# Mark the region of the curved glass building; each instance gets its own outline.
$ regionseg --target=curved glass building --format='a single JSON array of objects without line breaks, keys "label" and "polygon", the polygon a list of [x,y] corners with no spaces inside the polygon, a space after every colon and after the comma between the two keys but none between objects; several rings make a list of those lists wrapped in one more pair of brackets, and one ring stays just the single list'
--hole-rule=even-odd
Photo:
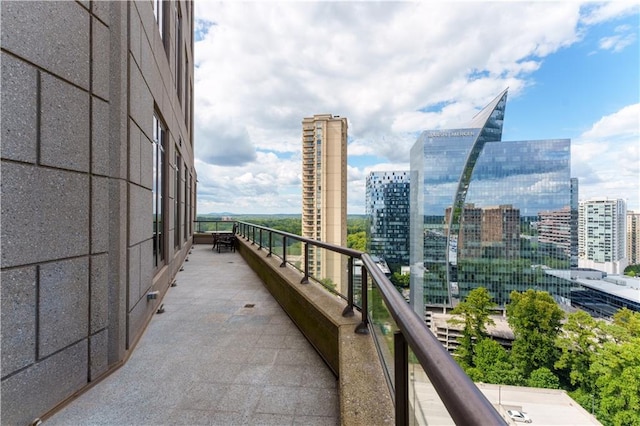
[{"label": "curved glass building", "polygon": [[467,127],[454,129],[423,131],[411,150],[411,201],[410,230],[411,298],[416,311],[423,304],[453,306],[476,287],[487,287],[497,304],[504,306],[513,290],[523,291],[530,288],[548,291],[556,297],[569,298],[569,282],[545,273],[549,269],[570,269],[575,252],[577,225],[576,184],[570,179],[570,139],[519,141],[501,141],[507,94],[506,89],[471,120]]}]

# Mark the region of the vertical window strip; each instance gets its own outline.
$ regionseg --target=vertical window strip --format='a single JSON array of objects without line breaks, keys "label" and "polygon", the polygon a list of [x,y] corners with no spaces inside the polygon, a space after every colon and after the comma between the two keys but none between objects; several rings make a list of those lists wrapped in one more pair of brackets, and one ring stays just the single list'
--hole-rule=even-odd
[{"label": "vertical window strip", "polygon": [[163,198],[165,174],[163,170],[164,168],[164,159],[166,136],[166,127],[155,113],[153,119],[153,173],[152,194],[153,234],[153,266],[158,267],[162,265],[164,261],[164,209]]},{"label": "vertical window strip", "polygon": [[175,180],[174,213],[174,246],[177,250],[179,247],[181,242],[180,237],[180,228],[181,211],[180,207],[181,191],[181,166],[182,160],[176,145],[175,164]]}]

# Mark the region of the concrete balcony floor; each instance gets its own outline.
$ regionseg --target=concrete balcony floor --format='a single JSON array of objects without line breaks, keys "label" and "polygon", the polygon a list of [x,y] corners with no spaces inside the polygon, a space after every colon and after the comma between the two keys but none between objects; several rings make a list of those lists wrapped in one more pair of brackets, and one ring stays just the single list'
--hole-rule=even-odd
[{"label": "concrete balcony floor", "polygon": [[46,421],[45,425],[267,425],[340,425],[337,380],[321,358],[265,288],[261,281],[237,253],[212,251],[210,245],[194,245],[182,272],[176,275],[177,286],[169,288],[163,301],[165,312],[154,316],[126,364],[73,401]]}]

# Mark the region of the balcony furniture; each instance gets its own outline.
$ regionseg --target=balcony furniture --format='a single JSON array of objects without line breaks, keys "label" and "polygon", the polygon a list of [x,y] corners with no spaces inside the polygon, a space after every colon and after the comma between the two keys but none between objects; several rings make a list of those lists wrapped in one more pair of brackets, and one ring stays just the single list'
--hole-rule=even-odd
[{"label": "balcony furniture", "polygon": [[213,243],[212,250],[217,250],[219,254],[222,248],[227,248],[231,251],[235,252],[236,244],[236,237],[232,231],[215,231],[212,233],[213,239]]}]

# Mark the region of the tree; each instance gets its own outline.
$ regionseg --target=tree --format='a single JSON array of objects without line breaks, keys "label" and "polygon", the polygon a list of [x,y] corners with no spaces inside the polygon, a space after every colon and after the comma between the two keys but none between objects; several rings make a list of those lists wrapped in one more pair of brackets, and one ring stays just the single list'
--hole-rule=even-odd
[{"label": "tree", "polygon": [[404,288],[408,288],[410,285],[410,274],[403,274],[399,272],[394,272],[390,278],[390,280],[395,286]]},{"label": "tree", "polygon": [[514,369],[509,358],[509,353],[497,342],[487,337],[476,344],[474,350],[473,363],[475,367],[472,367],[470,377],[476,381],[480,381],[488,383],[514,385],[522,385],[524,381],[523,377],[518,371]]},{"label": "tree", "polygon": [[640,264],[636,264],[634,265],[630,265],[625,268],[624,273],[626,275],[631,276],[636,276],[640,274]]},{"label": "tree", "polygon": [[595,384],[599,398],[598,417],[604,424],[623,425],[640,425],[640,338],[635,337],[624,343],[607,342],[594,358],[590,372],[596,379]]},{"label": "tree", "polygon": [[513,291],[510,296],[511,302],[507,306],[507,318],[515,336],[511,351],[511,356],[514,366],[522,371],[527,378],[533,371],[541,367],[546,367],[551,370],[558,359],[560,351],[555,345],[556,339],[560,332],[561,322],[564,317],[564,313],[547,292],[530,289],[523,293]]},{"label": "tree", "polygon": [[552,389],[559,389],[560,385],[559,378],[549,369],[545,367],[541,367],[531,372],[531,374],[527,381],[527,385],[531,387],[545,388]]},{"label": "tree", "polygon": [[366,251],[366,243],[367,245],[366,233],[363,231],[358,231],[360,232],[352,233],[347,235],[347,247],[350,248],[361,251]]},{"label": "tree", "polygon": [[483,287],[478,287],[470,292],[464,301],[459,304],[450,312],[455,315],[460,315],[463,319],[455,318],[448,321],[453,324],[464,324],[460,345],[457,349],[456,354],[463,365],[474,367],[473,363],[474,345],[486,337],[486,324],[494,324],[494,321],[490,318],[491,310],[495,305],[487,289]]},{"label": "tree", "polygon": [[589,372],[591,365],[593,355],[596,350],[601,344],[601,338],[602,332],[599,327],[599,323],[585,312],[579,310],[569,315],[567,320],[562,329],[563,332],[557,337],[556,344],[561,351],[561,355],[555,364],[555,368],[562,369],[567,371],[571,385],[581,388],[587,393],[593,392],[593,379]]}]

